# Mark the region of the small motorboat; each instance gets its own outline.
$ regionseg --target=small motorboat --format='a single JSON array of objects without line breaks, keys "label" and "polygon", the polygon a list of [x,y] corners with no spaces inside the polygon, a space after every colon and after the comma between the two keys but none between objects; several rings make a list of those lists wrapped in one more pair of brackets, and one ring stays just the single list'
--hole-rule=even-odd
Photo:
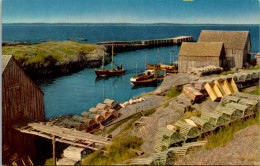
[{"label": "small motorboat", "polygon": [[130,81],[135,85],[139,85],[148,84],[156,82],[157,78],[153,77],[155,76],[154,74],[154,70],[146,70],[145,72],[141,74],[131,78]]}]

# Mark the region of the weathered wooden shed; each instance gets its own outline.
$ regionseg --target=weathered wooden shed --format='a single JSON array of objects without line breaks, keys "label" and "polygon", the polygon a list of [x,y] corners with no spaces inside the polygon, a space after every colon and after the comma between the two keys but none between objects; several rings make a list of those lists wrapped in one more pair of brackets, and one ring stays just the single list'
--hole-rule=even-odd
[{"label": "weathered wooden shed", "polygon": [[9,146],[14,152],[20,155],[28,155],[33,158],[35,154],[35,147],[34,145],[35,137],[31,135],[21,133],[13,129],[11,125],[19,125],[26,122],[31,121],[45,121],[44,104],[44,95],[37,85],[33,82],[20,65],[15,59],[12,55],[2,55],[2,140],[3,145]]},{"label": "weathered wooden shed", "polygon": [[227,67],[233,68],[234,67],[241,68],[245,66],[246,62],[250,63],[251,59],[251,53],[250,55],[251,49],[251,41],[249,31],[222,31],[206,30],[202,30],[198,40],[199,44],[201,42],[223,42],[227,59]]},{"label": "weathered wooden shed", "polygon": [[189,68],[193,68],[202,67],[210,65],[213,65],[219,67],[223,67],[223,63],[225,58],[225,52],[223,42],[211,42],[195,43],[183,42],[181,46],[178,56],[179,56],[178,68],[179,72],[188,72]]}]

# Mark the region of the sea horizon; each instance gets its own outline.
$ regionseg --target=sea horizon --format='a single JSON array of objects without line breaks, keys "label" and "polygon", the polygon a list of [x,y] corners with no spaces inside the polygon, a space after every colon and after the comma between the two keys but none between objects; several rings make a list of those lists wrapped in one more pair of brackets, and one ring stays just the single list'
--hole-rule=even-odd
[{"label": "sea horizon", "polygon": [[40,22],[24,23],[20,22],[22,23],[2,23],[2,25],[17,25],[21,24],[30,25],[34,24],[34,25],[38,24],[39,25],[47,24],[48,25],[81,25],[146,25],[161,25],[159,26],[166,25],[260,25],[260,23],[256,24],[252,23],[253,24],[247,23],[243,23],[239,24],[233,23],[104,23],[75,23],[67,22],[69,23],[64,22],[58,23]]}]

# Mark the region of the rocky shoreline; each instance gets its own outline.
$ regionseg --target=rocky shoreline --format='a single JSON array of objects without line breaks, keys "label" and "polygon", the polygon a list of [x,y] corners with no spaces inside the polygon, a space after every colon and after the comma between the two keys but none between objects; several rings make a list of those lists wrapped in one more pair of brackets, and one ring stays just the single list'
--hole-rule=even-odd
[{"label": "rocky shoreline", "polygon": [[[100,67],[102,64],[103,50],[105,53],[105,64],[111,63],[111,55],[107,53],[107,47],[93,44],[86,45],[73,42],[54,42],[40,43],[42,44],[37,43],[15,42],[2,42],[3,50],[2,54],[12,54],[21,65],[29,76],[34,79],[44,79],[70,74],[81,70],[85,68]],[[40,61],[34,62],[38,59],[32,59],[37,57],[38,55],[46,58],[39,62]],[[39,48],[41,49],[42,45],[44,46],[45,52],[38,52]],[[85,46],[92,48],[88,52],[84,51]],[[48,48],[53,46],[54,44],[58,44],[50,51],[49,52]],[[23,50],[23,57],[20,56],[20,50]],[[57,52],[59,53],[59,57],[54,57]],[[67,54],[67,52],[74,52],[71,54]],[[18,51],[9,51],[16,49]]]}]

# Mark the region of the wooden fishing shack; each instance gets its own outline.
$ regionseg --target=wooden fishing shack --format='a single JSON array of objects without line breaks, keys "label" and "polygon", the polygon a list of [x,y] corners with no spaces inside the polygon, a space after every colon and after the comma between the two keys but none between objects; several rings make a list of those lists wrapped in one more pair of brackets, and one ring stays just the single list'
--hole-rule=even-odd
[{"label": "wooden fishing shack", "polygon": [[[3,151],[3,154],[13,153],[17,153],[18,156],[29,155],[33,159],[35,156],[35,138],[34,136],[18,132],[12,128],[13,124],[17,126],[23,123],[30,121],[45,121],[44,104],[44,94],[34,82],[30,78],[19,64],[12,55],[2,55],[2,145],[11,151]],[[3,164],[7,159],[3,159]]]},{"label": "wooden fishing shack", "polygon": [[194,68],[207,66],[212,65],[219,67],[223,67],[223,65],[225,57],[225,52],[223,42],[207,42],[197,43],[184,42],[181,46],[179,53],[179,57],[178,68],[179,72],[188,72],[189,68]]},{"label": "wooden fishing shack", "polygon": [[198,40],[198,43],[211,42],[223,42],[227,59],[227,64],[226,64],[228,68],[232,68],[234,67],[241,68],[245,66],[246,64],[251,62],[251,53],[250,55],[251,49],[251,41],[249,31],[224,31],[206,30],[202,30]]}]

